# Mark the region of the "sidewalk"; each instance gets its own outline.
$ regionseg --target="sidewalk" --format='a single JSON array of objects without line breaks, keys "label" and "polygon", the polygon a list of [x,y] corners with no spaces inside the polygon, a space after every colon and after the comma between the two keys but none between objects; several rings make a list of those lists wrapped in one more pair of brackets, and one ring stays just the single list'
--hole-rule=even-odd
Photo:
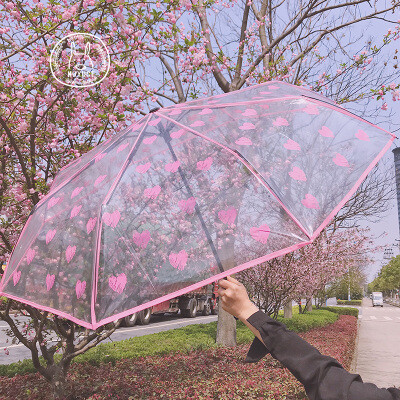
[{"label": "sidewalk", "polygon": [[400,308],[391,306],[385,303],[383,308],[379,307],[373,307],[370,300],[364,297],[358,323],[358,334],[355,354],[353,363],[352,372],[359,373],[364,382],[375,383],[378,387],[387,388],[393,386],[400,387]]}]

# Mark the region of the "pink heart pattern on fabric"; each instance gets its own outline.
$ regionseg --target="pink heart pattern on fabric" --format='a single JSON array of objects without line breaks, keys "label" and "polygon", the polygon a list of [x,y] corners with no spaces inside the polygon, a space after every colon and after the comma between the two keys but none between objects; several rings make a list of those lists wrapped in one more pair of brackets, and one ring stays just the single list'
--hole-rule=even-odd
[{"label": "pink heart pattern on fabric", "polygon": [[319,204],[316,198],[310,194],[306,194],[304,199],[300,202],[306,207],[312,209],[319,209]]},{"label": "pink heart pattern on fabric", "polygon": [[47,274],[46,279],[46,286],[48,292],[53,286],[55,281],[55,275],[53,274]]},{"label": "pink heart pattern on fabric", "polygon": [[77,196],[84,188],[85,187],[78,187],[76,188],[75,188],[71,194],[71,199]]},{"label": "pink heart pattern on fabric", "polygon": [[237,140],[234,142],[238,145],[251,145],[253,144],[251,140],[252,139],[250,139],[246,137],[242,137]]},{"label": "pink heart pattern on fabric", "polygon": [[197,121],[196,121],[189,126],[193,127],[197,127],[206,125],[205,124],[204,121],[199,120]]},{"label": "pink heart pattern on fabric", "polygon": [[120,219],[120,214],[118,210],[116,210],[112,213],[107,213],[109,212],[104,213],[103,217],[102,218],[105,224],[113,228],[115,228],[117,225]]},{"label": "pink heart pattern on fabric", "polygon": [[205,160],[197,162],[197,169],[200,170],[208,171],[209,170],[211,166],[213,161],[212,157],[209,157],[205,159]]},{"label": "pink heart pattern on fabric", "polygon": [[49,230],[46,235],[46,244],[50,243],[54,237],[56,233],[56,229],[52,229],[54,230]]},{"label": "pink heart pattern on fabric", "polygon": [[176,139],[181,137],[186,132],[183,128],[176,131],[170,133],[170,137]]},{"label": "pink heart pattern on fabric", "polygon": [[246,117],[257,116],[257,114],[256,110],[249,108],[250,109],[246,109],[242,114],[242,116]]},{"label": "pink heart pattern on fabric", "polygon": [[182,110],[176,109],[172,110],[169,114],[170,115],[177,115],[181,114]]},{"label": "pink heart pattern on fabric", "polygon": [[171,264],[173,267],[178,269],[179,270],[184,270],[185,267],[187,263],[188,255],[185,250],[182,250],[178,253],[171,253],[169,256],[169,260]]},{"label": "pink heart pattern on fabric", "polygon": [[325,126],[321,126],[323,127],[319,130],[317,131],[319,132],[321,136],[328,137],[334,137],[334,135],[332,131],[327,127]]},{"label": "pink heart pattern on fabric", "polygon": [[59,197],[53,197],[49,200],[48,205],[48,209],[52,208],[54,206],[60,202],[61,200],[61,198]]},{"label": "pink heart pattern on fabric", "polygon": [[19,271],[15,270],[13,273],[13,282],[15,287],[16,285],[19,281],[21,276],[21,271]]},{"label": "pink heart pattern on fabric", "polygon": [[288,126],[289,124],[289,123],[285,118],[279,117],[275,119],[273,123],[274,126]]},{"label": "pink heart pattern on fabric", "polygon": [[264,244],[266,244],[270,233],[270,229],[268,225],[264,224],[259,227],[254,227],[250,228],[250,234],[254,240],[255,240]]},{"label": "pink heart pattern on fabric", "polygon": [[95,186],[96,186],[102,182],[107,176],[108,175],[101,175],[95,180],[94,185]]},{"label": "pink heart pattern on fabric", "polygon": [[366,141],[370,141],[370,139],[367,133],[360,129],[359,129],[356,134],[355,136],[360,140]]},{"label": "pink heart pattern on fabric", "polygon": [[96,163],[103,159],[107,154],[105,153],[100,153],[102,154],[98,154],[95,158],[95,163]]},{"label": "pink heart pattern on fabric", "polygon": [[32,261],[35,255],[35,250],[31,249],[28,249],[27,254],[27,264],[29,265]]},{"label": "pink heart pattern on fabric", "polygon": [[148,188],[144,190],[144,195],[149,198],[152,199],[156,199],[159,194],[161,190],[161,187],[158,185],[155,186],[151,188]]},{"label": "pink heart pattern on fabric", "polygon": [[310,115],[318,115],[319,113],[318,107],[316,105],[312,104],[309,104],[302,110],[306,113]]},{"label": "pink heart pattern on fabric", "polygon": [[193,197],[188,198],[190,199],[184,200],[180,200],[178,203],[179,208],[183,211],[187,212],[188,214],[192,214],[194,210],[195,206],[195,198]]},{"label": "pink heart pattern on fabric", "polygon": [[122,144],[118,147],[117,152],[118,153],[124,150],[129,144],[130,143],[124,143],[126,144]]},{"label": "pink heart pattern on fabric", "polygon": [[255,129],[255,125],[251,123],[247,122],[246,122],[244,123],[242,124],[244,125],[239,126],[239,129],[244,130],[248,130]]},{"label": "pink heart pattern on fabric", "polygon": [[304,171],[297,167],[293,167],[292,171],[289,172],[290,177],[296,180],[305,181],[307,180]]},{"label": "pink heart pattern on fabric", "polygon": [[143,142],[145,144],[151,144],[156,140],[157,136],[158,135],[154,135],[150,137],[144,139]]},{"label": "pink heart pattern on fabric", "polygon": [[77,216],[79,213],[82,207],[82,205],[77,205],[79,206],[74,206],[72,210],[71,209],[70,219],[71,219]]},{"label": "pink heart pattern on fabric", "polygon": [[219,211],[218,214],[219,219],[225,224],[233,224],[237,216],[237,210],[233,207],[227,208],[229,209]]},{"label": "pink heart pattern on fabric", "polygon": [[208,108],[204,108],[198,115],[205,115],[209,114],[213,112],[212,109]]},{"label": "pink heart pattern on fabric", "polygon": [[296,142],[291,139],[288,139],[286,143],[285,142],[283,146],[287,149],[290,150],[300,151],[301,149],[300,145]]},{"label": "pink heart pattern on fabric", "polygon": [[82,283],[79,279],[76,284],[76,295],[77,299],[80,299],[84,293],[86,288],[86,281],[82,281]]},{"label": "pink heart pattern on fabric", "polygon": [[268,95],[273,93],[272,92],[268,91],[260,91],[260,94]]},{"label": "pink heart pattern on fabric", "polygon": [[335,158],[334,156],[333,161],[336,165],[344,167],[349,167],[349,164],[347,160],[344,156],[339,153],[336,153]]},{"label": "pink heart pattern on fabric", "polygon": [[113,276],[109,277],[109,285],[112,290],[120,294],[122,294],[123,291],[126,285],[127,281],[126,275],[123,273],[122,273],[117,276]]},{"label": "pink heart pattern on fabric", "polygon": [[149,163],[148,161],[146,164],[140,165],[137,166],[136,169],[137,172],[143,174],[143,173],[147,172],[151,165],[150,161]]},{"label": "pink heart pattern on fabric", "polygon": [[148,125],[152,126],[156,126],[161,120],[160,116],[159,118],[151,120],[148,123]]},{"label": "pink heart pattern on fabric", "polygon": [[180,165],[180,161],[177,160],[177,161],[172,162],[165,165],[165,170],[169,172],[173,172],[173,173],[177,171]]},{"label": "pink heart pattern on fabric", "polygon": [[66,256],[67,262],[68,263],[71,261],[75,254],[76,250],[76,246],[70,246],[70,244],[67,248],[66,252]]},{"label": "pink heart pattern on fabric", "polygon": [[266,87],[269,88],[267,89],[274,90],[279,89],[279,87],[275,85],[270,85]]},{"label": "pink heart pattern on fabric", "polygon": [[97,217],[93,217],[95,218],[90,218],[87,223],[86,225],[87,233],[90,234],[94,228],[96,224],[97,220]]},{"label": "pink heart pattern on fabric", "polygon": [[145,248],[146,248],[149,241],[151,237],[150,232],[147,230],[144,231],[140,233],[139,234],[136,230],[133,234],[133,240],[136,245],[144,249]]}]

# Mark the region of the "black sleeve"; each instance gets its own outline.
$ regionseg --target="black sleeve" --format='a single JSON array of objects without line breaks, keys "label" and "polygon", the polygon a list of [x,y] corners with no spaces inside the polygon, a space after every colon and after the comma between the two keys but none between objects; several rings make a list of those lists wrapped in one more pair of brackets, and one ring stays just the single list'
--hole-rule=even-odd
[{"label": "black sleeve", "polygon": [[382,389],[371,383],[363,383],[360,375],[347,372],[338,361],[331,357],[325,356],[295,333],[288,330],[285,325],[271,318],[259,310],[246,320],[258,330],[265,345],[256,337],[253,342],[245,359],[246,363],[256,362],[269,353],[286,367],[304,386],[309,400],[400,400],[400,390],[394,388]]}]

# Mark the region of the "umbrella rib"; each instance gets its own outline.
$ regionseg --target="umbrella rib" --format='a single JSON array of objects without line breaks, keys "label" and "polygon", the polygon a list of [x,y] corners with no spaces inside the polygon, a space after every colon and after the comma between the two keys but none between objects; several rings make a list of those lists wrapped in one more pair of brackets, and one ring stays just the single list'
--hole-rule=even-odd
[{"label": "umbrella rib", "polygon": [[297,219],[287,208],[279,198],[279,197],[272,189],[265,180],[253,167],[237,150],[233,150],[227,147],[222,144],[217,142],[212,139],[205,136],[191,128],[183,124],[157,112],[156,114],[176,124],[198,136],[203,138],[226,150],[236,157],[240,161],[244,164],[263,185],[273,196],[277,200],[281,206],[290,217],[307,237],[309,239],[311,239],[311,236]]}]

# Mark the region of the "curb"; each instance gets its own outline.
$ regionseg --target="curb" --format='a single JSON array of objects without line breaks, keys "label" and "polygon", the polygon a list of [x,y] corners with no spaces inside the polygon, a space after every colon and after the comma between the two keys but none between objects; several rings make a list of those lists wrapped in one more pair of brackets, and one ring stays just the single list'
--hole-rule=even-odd
[{"label": "curb", "polygon": [[358,351],[359,336],[361,321],[362,320],[358,318],[357,321],[357,332],[355,342],[355,346],[353,355],[351,363],[349,372],[355,374],[357,369]]}]

